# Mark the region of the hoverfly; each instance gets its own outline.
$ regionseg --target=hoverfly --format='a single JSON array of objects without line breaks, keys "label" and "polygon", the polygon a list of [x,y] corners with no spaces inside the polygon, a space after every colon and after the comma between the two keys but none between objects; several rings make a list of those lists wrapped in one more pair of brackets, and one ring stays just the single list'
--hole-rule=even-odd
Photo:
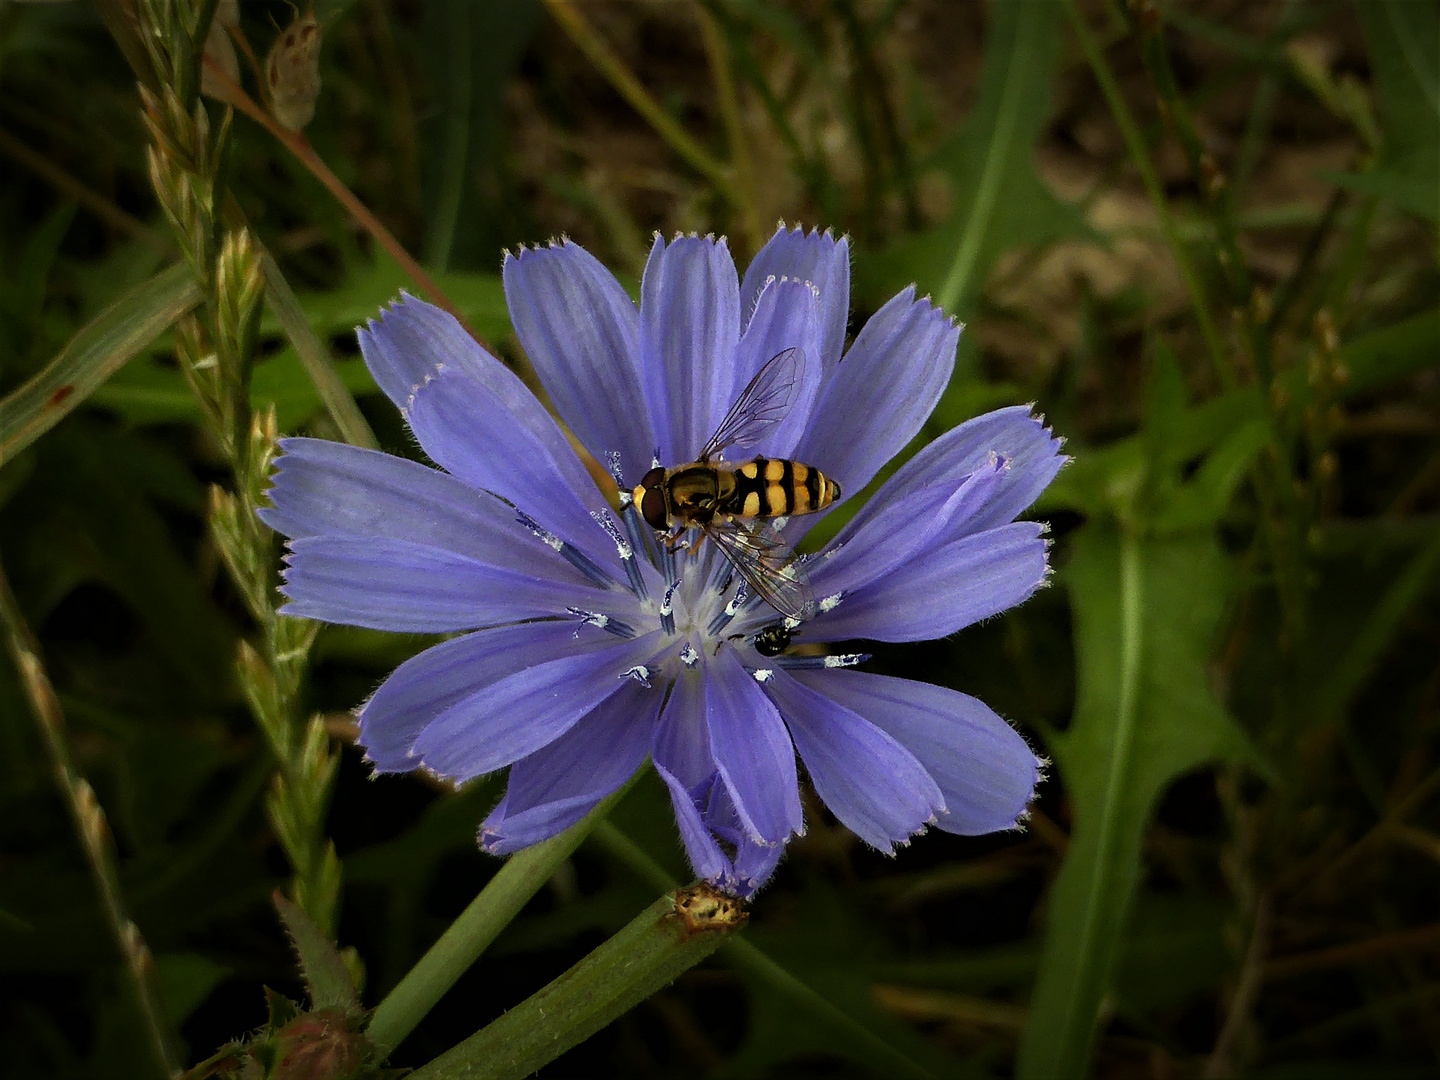
[{"label": "hoverfly", "polygon": [[669,542],[674,546],[687,528],[697,528],[717,546],[756,594],[789,619],[805,620],[814,613],[815,603],[812,590],[794,552],[767,519],[812,513],[825,509],[840,497],[840,486],[819,470],[798,461],[758,457],[747,462],[729,463],[718,459],[727,448],[751,446],[785,416],[803,354],[794,347],[772,357],[750,381],[700,453],[697,461],[668,468],[658,466],[647,472],[631,494],[645,521],[657,531],[670,533]]}]

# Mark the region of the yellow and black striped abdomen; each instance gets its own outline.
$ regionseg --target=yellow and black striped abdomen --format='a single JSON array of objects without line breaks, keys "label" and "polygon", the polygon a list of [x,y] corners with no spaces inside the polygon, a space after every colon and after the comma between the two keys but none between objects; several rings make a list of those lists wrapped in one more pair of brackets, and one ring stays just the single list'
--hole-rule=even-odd
[{"label": "yellow and black striped abdomen", "polygon": [[734,516],[750,518],[770,518],[813,513],[824,509],[840,497],[839,485],[818,470],[799,462],[786,459],[759,458],[733,467],[734,489],[728,496],[723,511]]}]

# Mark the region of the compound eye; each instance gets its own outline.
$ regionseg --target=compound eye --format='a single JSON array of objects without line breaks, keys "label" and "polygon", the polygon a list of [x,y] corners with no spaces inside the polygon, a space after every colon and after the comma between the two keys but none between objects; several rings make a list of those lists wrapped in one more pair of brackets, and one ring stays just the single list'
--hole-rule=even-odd
[{"label": "compound eye", "polygon": [[642,516],[649,525],[658,531],[663,531],[667,526],[666,502],[661,482],[650,484],[648,480],[656,471],[660,472],[663,481],[663,470],[654,470],[651,474],[647,474],[647,483],[640,507]]},{"label": "compound eye", "polygon": [[646,488],[651,488],[657,486],[663,482],[666,470],[662,467],[655,467],[648,471],[642,478],[639,486]]}]

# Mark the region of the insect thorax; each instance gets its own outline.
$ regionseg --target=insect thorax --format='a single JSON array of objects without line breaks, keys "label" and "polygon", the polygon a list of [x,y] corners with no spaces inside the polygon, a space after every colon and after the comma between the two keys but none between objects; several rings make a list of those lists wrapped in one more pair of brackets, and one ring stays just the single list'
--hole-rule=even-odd
[{"label": "insect thorax", "polygon": [[667,484],[672,513],[683,520],[697,524],[707,524],[735,486],[733,476],[727,471],[708,464],[696,463],[682,466],[669,473]]}]

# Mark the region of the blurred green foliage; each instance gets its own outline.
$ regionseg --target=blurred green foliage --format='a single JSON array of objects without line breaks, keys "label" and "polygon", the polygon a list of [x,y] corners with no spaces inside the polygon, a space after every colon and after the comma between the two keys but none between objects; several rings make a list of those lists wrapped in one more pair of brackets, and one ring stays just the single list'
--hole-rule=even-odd
[{"label": "blurred green foliage", "polygon": [[[718,955],[543,1071],[542,1075],[886,1076],[905,1066],[935,1076],[1422,1077],[1440,1069],[1440,604],[1440,244],[1440,15],[1428,0],[1078,3],[1106,70],[1093,71],[1060,2],[911,0],[593,0],[577,7],[667,116],[728,170],[723,191],[639,115],[536,0],[331,0],[315,5],[325,32],[319,111],[305,134],[320,157],[431,272],[477,332],[530,377],[510,333],[497,271],[503,248],[567,232],[634,283],[652,230],[728,231],[743,260],[756,222],[784,219],[848,231],[854,247],[854,323],[912,280],[969,323],[955,380],[915,447],[978,410],[1035,400],[1076,457],[1035,511],[1051,523],[1058,588],[953,640],[875,651],[874,669],[954,686],[992,702],[1055,761],[1024,835],[923,838],[892,861],[865,850],[811,800],[808,831],[756,903],[746,935],[779,969]],[[126,3],[0,3],[0,557],[61,695],[73,756],[116,832],[124,899],[153,952],[165,1011],[192,1064],[267,1020],[265,985],[299,1001],[303,985],[269,896],[288,874],[262,808],[273,765],[248,718],[232,672],[237,640],[254,631],[205,527],[206,487],[227,473],[162,327],[189,298],[149,188],[134,75],[106,25]],[[0,1078],[148,1076],[128,986],[14,671],[4,662],[0,685]],[[495,871],[473,834],[500,789],[496,777],[451,794],[411,777],[375,781],[347,749],[328,826],[345,866],[339,939],[364,961],[363,1005],[378,1003]],[[414,455],[412,441],[359,362],[352,331],[402,288],[421,290],[304,166],[259,125],[237,116],[227,182],[386,450]],[[396,1065],[425,1063],[543,985],[650,904],[656,887],[612,842],[583,846],[399,1050]],[[324,628],[303,703],[348,739],[348,711],[429,638]],[[339,434],[280,322],[267,313],[251,393],[290,433]],[[1097,80],[1112,79],[1132,113],[1233,377],[1224,387],[1158,216]],[[610,818],[653,869],[688,877],[664,792],[644,778]],[[240,29],[261,56],[293,12],[280,0],[244,0]],[[1197,176],[1167,126],[1180,109],[1193,119],[1215,171]],[[1254,294],[1232,303],[1226,233],[1234,230]],[[1141,60],[1154,34],[1172,87]]]}]

